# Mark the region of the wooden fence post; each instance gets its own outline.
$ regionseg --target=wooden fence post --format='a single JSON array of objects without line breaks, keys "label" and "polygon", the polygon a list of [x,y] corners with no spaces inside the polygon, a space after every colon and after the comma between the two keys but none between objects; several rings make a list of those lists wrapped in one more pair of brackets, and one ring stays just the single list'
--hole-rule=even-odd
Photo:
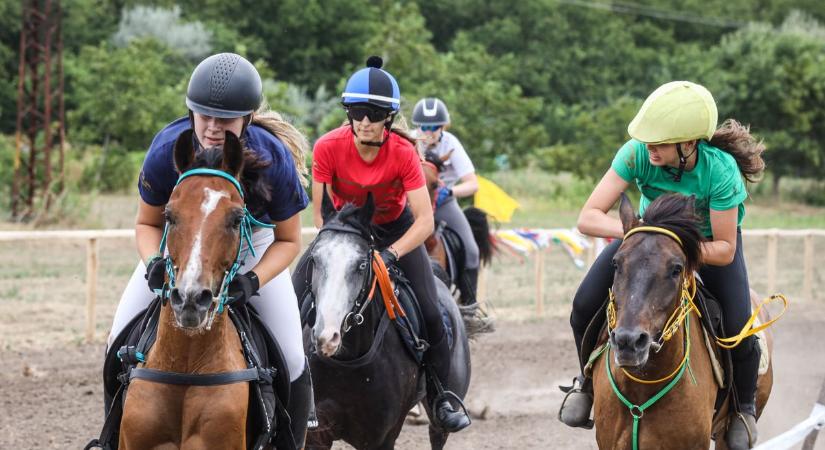
[{"label": "wooden fence post", "polygon": [[96,322],[95,318],[98,271],[99,262],[98,259],[98,242],[97,238],[90,238],[87,242],[86,281],[86,324],[85,339],[87,343],[92,342],[94,338],[95,326]]},{"label": "wooden fence post", "polygon": [[536,312],[538,316],[543,316],[543,275],[544,269],[543,253],[541,248],[536,248],[535,271],[536,295]]},{"label": "wooden fence post", "polygon": [[803,295],[806,300],[810,301],[814,301],[813,290],[814,266],[814,248],[813,235],[810,233],[804,236],[804,259],[803,268],[804,272],[803,283]]},{"label": "wooden fence post", "polygon": [[778,252],[778,230],[773,230],[767,237],[767,270],[768,272],[767,295],[773,295],[776,291],[776,276]]},{"label": "wooden fence post", "polygon": [[487,286],[488,268],[487,270],[482,263],[479,268],[478,282],[476,298],[478,303],[481,304],[487,299]]}]

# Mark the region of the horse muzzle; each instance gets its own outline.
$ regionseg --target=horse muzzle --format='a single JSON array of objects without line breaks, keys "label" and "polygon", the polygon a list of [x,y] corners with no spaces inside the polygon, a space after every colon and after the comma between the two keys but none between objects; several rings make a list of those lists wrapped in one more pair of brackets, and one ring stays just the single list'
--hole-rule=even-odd
[{"label": "horse muzzle", "polygon": [[638,328],[630,329],[621,327],[614,330],[610,333],[610,343],[613,348],[617,364],[624,367],[638,367],[643,365],[647,362],[651,345],[651,341],[650,334]]},{"label": "horse muzzle", "polygon": [[341,334],[339,329],[330,327],[327,327],[322,330],[320,334],[313,333],[316,337],[316,348],[324,357],[332,357],[341,349]]},{"label": "horse muzzle", "polygon": [[213,296],[212,291],[208,289],[188,290],[182,291],[176,288],[171,291],[170,302],[178,325],[183,328],[196,329],[205,326],[208,313],[213,300]]}]

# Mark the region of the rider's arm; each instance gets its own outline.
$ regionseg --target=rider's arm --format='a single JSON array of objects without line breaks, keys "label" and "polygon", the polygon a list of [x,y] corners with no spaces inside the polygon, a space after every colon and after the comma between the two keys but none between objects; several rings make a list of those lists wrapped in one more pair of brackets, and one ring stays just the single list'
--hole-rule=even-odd
[{"label": "rider's arm", "polygon": [[702,243],[702,253],[703,263],[718,266],[725,266],[729,264],[733,261],[736,249],[737,235],[738,207],[734,207],[723,211],[719,211],[710,209],[710,220],[713,236],[713,240]]},{"label": "rider's arm", "polygon": [[259,262],[251,269],[258,277],[261,286],[263,286],[287,268],[300,251],[301,247],[301,226],[300,213],[297,213],[287,219],[282,221],[275,221],[275,241],[265,251]]},{"label": "rider's arm", "polygon": [[323,225],[322,210],[321,212],[324,185],[321,183],[314,180],[312,182],[312,193],[311,191],[312,202],[313,222],[316,228],[320,229]]},{"label": "rider's arm", "polygon": [[462,198],[467,197],[473,195],[477,192],[478,188],[478,180],[476,174],[473,172],[465,175],[460,178],[460,182],[453,186],[452,191],[454,197],[458,198]]},{"label": "rider's arm", "polygon": [[432,234],[434,227],[434,222],[432,206],[426,186],[407,191],[408,202],[415,220],[411,227],[394,243],[389,246],[401,257],[413,250],[424,243],[428,236]]},{"label": "rider's arm", "polygon": [[597,237],[622,238],[624,234],[622,224],[620,220],[607,214],[619,198],[622,192],[630,185],[611,167],[596,186],[580,212],[577,223],[577,227],[580,232],[586,235]]},{"label": "rider's arm", "polygon": [[137,249],[140,257],[144,262],[148,262],[149,259],[158,254],[160,244],[165,220],[163,214],[165,206],[153,206],[140,199],[135,226],[135,233]]}]

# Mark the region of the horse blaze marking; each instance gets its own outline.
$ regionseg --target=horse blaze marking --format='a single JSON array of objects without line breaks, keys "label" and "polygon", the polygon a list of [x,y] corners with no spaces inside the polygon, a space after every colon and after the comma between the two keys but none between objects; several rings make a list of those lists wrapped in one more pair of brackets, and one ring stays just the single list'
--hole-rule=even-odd
[{"label": "horse blaze marking", "polygon": [[231,198],[225,191],[218,191],[205,187],[204,192],[205,196],[200,208],[203,215],[199,229],[195,237],[187,264],[184,272],[180,280],[180,289],[185,292],[196,288],[200,288],[198,280],[202,270],[202,265],[200,256],[203,228],[209,215],[216,209],[219,201],[223,198]]}]

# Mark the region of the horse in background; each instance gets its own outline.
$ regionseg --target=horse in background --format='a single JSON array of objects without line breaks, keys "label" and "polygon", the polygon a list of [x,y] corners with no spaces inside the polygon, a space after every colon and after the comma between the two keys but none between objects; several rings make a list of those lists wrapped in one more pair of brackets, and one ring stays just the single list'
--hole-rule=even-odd
[{"label": "horse in background", "polygon": [[[330,449],[334,440],[343,440],[358,449],[392,449],[404,423],[407,412],[426,397],[426,384],[424,371],[405,342],[398,323],[390,318],[399,312],[386,302],[393,288],[375,282],[380,271],[379,258],[373,249],[370,224],[374,209],[371,195],[361,209],[349,203],[336,213],[325,194],[323,206],[325,224],[307,250],[312,261],[310,290],[314,299],[315,321],[311,328],[305,328],[305,341],[314,381],[316,405],[319,427],[308,434],[308,448]],[[447,315],[452,337],[452,368],[445,386],[463,400],[469,386],[471,370],[468,336],[462,316],[445,285],[436,280],[441,306]],[[429,430],[430,442],[433,449],[442,449],[449,435],[435,426],[432,419],[434,412],[426,409],[431,419]],[[407,303],[406,318],[414,318],[415,304]],[[410,288],[395,283],[396,292],[412,292]]]},{"label": "horse in background", "polygon": [[[594,387],[594,414],[597,442],[600,449],[708,449],[713,436],[717,449],[728,449],[724,437],[731,400],[729,394],[714,415],[719,387],[715,380],[709,351],[695,305],[696,283],[694,272],[700,264],[701,235],[696,225],[692,197],[670,194],[659,197],[646,208],[643,227],[626,196],[622,195],[620,213],[625,232],[625,239],[614,257],[616,271],[608,305],[607,330],[602,334],[601,342],[609,342],[592,367]],[[772,386],[772,367],[768,366],[767,372],[759,376],[757,395],[757,418],[765,406]],[[762,309],[759,317],[765,324],[770,319]],[[767,333],[769,354],[773,339]],[[751,291],[752,303],[756,302],[755,292]]]},{"label": "horse in background", "polygon": [[[459,295],[459,300],[462,305],[474,304],[476,299],[461,291],[463,284],[461,279],[464,263],[463,245],[459,236],[442,222],[436,224],[434,231],[424,242],[431,260],[435,263],[433,267],[434,272],[447,286],[455,289]],[[490,265],[495,246],[490,236],[490,228],[486,213],[482,210],[474,207],[464,208],[464,214],[467,219],[473,234],[474,239],[479,248],[480,266]],[[436,203],[441,183],[439,179],[439,174],[449,154],[442,158],[427,152],[426,159],[422,164],[427,189],[434,209],[436,209]]]}]

